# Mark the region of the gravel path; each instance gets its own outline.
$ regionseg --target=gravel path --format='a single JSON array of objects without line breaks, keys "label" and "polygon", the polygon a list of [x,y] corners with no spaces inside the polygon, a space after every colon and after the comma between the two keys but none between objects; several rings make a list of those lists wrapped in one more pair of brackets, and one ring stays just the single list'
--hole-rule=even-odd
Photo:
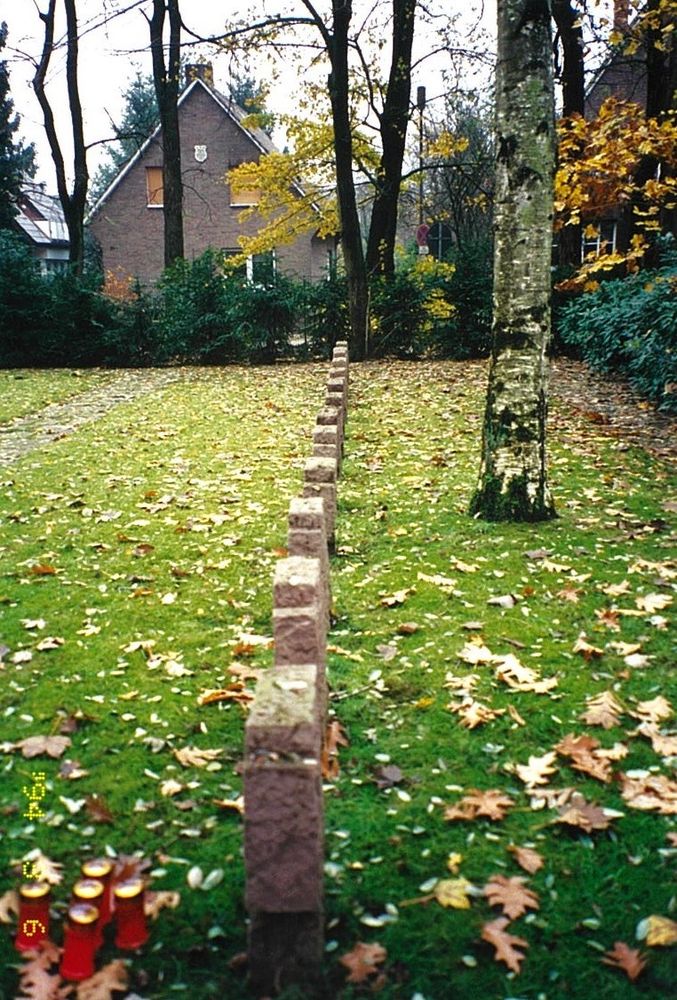
[{"label": "gravel path", "polygon": [[[623,379],[594,373],[583,363],[559,357],[553,362],[552,395],[598,426],[602,432],[636,445],[669,462],[677,462],[677,419],[658,413],[631,389]],[[37,412],[16,419],[0,428],[0,467],[11,464],[29,452],[66,436],[81,426],[105,416],[113,407],[133,400],[144,394],[155,392],[180,379],[197,377],[198,369],[137,369],[120,371],[112,380],[60,403],[52,404]]]},{"label": "gravel path", "polygon": [[109,382],[86,391],[73,398],[49,405],[37,412],[20,417],[0,427],[0,466],[9,465],[33,450],[65,437],[81,426],[101,418],[116,406],[133,400],[145,394],[155,392],[183,376],[181,369],[136,369],[122,371]]},{"label": "gravel path", "polygon": [[582,362],[560,357],[553,361],[551,387],[552,395],[597,426],[601,433],[623,440],[629,445],[635,445],[672,464],[677,462],[677,418],[657,412],[654,407],[635,392],[624,379],[611,375],[604,375],[594,372]]}]

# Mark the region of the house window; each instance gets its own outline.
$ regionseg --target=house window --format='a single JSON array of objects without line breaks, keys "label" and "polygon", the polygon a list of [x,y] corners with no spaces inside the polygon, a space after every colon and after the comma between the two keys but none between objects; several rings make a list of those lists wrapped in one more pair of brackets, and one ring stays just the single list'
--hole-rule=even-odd
[{"label": "house window", "polygon": [[[269,251],[264,253],[247,256],[246,261],[235,269],[229,269],[228,273],[236,275],[254,284],[265,285],[273,281],[276,270],[275,251]],[[241,255],[241,250],[233,248],[227,248],[222,251],[225,259]]]},{"label": "house window", "polygon": [[164,202],[163,177],[163,172],[162,167],[146,167],[147,207],[163,207]]},{"label": "house window", "polygon": [[590,225],[584,229],[582,246],[583,256],[585,257],[590,254],[597,256],[602,253],[613,253],[616,248],[616,222],[611,219]]},{"label": "house window", "polygon": [[230,203],[231,207],[238,208],[252,207],[258,204],[260,200],[260,190],[256,188],[248,189],[241,189],[234,191],[231,187]]}]

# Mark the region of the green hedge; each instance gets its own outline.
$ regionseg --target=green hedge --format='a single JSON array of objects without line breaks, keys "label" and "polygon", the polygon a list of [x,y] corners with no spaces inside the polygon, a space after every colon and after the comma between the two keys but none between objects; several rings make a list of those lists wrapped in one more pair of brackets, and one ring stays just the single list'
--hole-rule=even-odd
[{"label": "green hedge", "polygon": [[[346,280],[340,275],[315,283],[294,281],[276,273],[252,284],[238,273],[224,274],[220,253],[210,250],[194,261],[178,260],[151,290],[121,284],[114,298],[104,293],[101,276],[94,270],[77,279],[71,273],[42,275],[29,250],[14,233],[0,233],[0,366],[132,366],[177,363],[222,364],[235,361],[270,362],[283,357],[328,357],[336,341],[349,337]],[[491,316],[491,280],[488,248],[471,247],[453,262],[438,263],[431,258],[404,257],[394,277],[371,281],[370,352],[372,356],[396,355],[402,357],[441,356],[464,358],[489,353]]]},{"label": "green hedge", "polygon": [[604,281],[596,291],[583,294],[561,306],[557,319],[558,335],[565,346],[574,348],[580,357],[593,367],[603,371],[615,371],[625,375],[636,389],[666,412],[677,413],[677,255],[674,251],[664,257],[665,265],[655,271],[645,271],[623,279]]}]

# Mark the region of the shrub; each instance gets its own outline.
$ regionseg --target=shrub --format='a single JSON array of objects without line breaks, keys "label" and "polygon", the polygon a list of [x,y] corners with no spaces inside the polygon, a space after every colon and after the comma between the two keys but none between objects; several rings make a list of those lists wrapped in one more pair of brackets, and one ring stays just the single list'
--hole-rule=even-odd
[{"label": "shrub", "polygon": [[558,318],[559,336],[564,344],[577,350],[580,356],[593,367],[603,371],[617,371],[627,377],[636,389],[665,411],[677,413],[677,254],[667,255],[665,266],[653,271],[645,271],[626,278],[606,281],[594,292],[585,293],[561,307]]},{"label": "shrub", "polygon": [[0,364],[4,367],[18,367],[24,365],[34,349],[39,354],[48,328],[48,290],[40,273],[39,265],[32,256],[30,250],[17,234],[7,231],[0,231]]},{"label": "shrub", "polygon": [[313,283],[305,281],[300,288],[299,309],[297,332],[302,341],[300,353],[313,356],[328,358],[337,341],[342,340],[349,341],[350,330],[347,285],[345,276],[333,274],[325,280]]}]

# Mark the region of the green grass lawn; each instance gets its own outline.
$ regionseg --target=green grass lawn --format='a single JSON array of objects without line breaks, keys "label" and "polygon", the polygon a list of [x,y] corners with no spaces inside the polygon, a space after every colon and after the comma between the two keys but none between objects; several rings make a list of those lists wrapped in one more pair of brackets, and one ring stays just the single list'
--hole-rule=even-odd
[{"label": "green grass lawn", "polygon": [[[480,364],[374,364],[352,366],[352,399],[332,582],[336,618],[330,641],[331,709],[348,734],[336,782],[327,783],[327,994],[347,998],[371,994],[370,983],[349,987],[338,959],[360,942],[384,946],[380,996],[393,1000],[509,1000],[668,999],[676,976],[675,949],[636,941],[636,924],[652,915],[675,919],[673,816],[635,808],[621,796],[623,774],[667,779],[675,759],[657,752],[675,717],[657,721],[655,741],[635,731],[658,696],[675,701],[674,587],[675,583],[674,478],[644,454],[555,406],[551,421],[551,482],[560,517],[546,525],[490,525],[466,516],[478,464],[484,369]],[[232,959],[246,947],[241,818],[228,804],[239,797],[244,714],[237,702],[198,705],[198,695],[270,664],[273,653],[250,636],[270,636],[271,573],[284,543],[288,500],[297,493],[327,370],[323,365],[251,369],[198,370],[0,471],[0,645],[4,645],[0,707],[3,779],[0,789],[0,894],[17,883],[23,857],[35,847],[63,867],[63,881],[52,890],[62,913],[82,859],[102,852],[144,853],[156,888],[181,892],[180,905],[160,912],[148,943],[130,964],[129,989],[150,1000],[176,996],[245,998],[244,970]],[[480,934],[502,912],[478,891],[497,874],[524,877],[538,904],[506,929],[525,941],[520,974],[511,973]],[[513,801],[502,819],[445,820],[445,810],[474,790],[498,789]],[[553,793],[573,788],[596,806],[624,814],[586,813],[602,830],[559,823]],[[593,736],[602,780],[573,767],[571,757],[547,754],[569,734]],[[643,949],[649,962],[636,982],[599,960],[618,940]],[[67,735],[72,742],[62,757],[25,758],[10,746],[30,736]],[[8,930],[0,926],[0,996],[15,997],[18,963]],[[583,720],[589,698],[610,691],[620,706],[608,729]],[[38,770],[48,775],[43,818],[27,823],[25,790]],[[470,882],[467,909],[440,905],[444,881]],[[187,747],[219,750],[206,766],[184,766],[174,753]],[[519,867],[510,846],[531,846],[544,862],[532,876]],[[189,888],[187,873],[195,866],[224,875],[212,889]],[[519,689],[550,678],[558,682],[543,693]],[[109,943],[100,960],[118,956]]]}]

